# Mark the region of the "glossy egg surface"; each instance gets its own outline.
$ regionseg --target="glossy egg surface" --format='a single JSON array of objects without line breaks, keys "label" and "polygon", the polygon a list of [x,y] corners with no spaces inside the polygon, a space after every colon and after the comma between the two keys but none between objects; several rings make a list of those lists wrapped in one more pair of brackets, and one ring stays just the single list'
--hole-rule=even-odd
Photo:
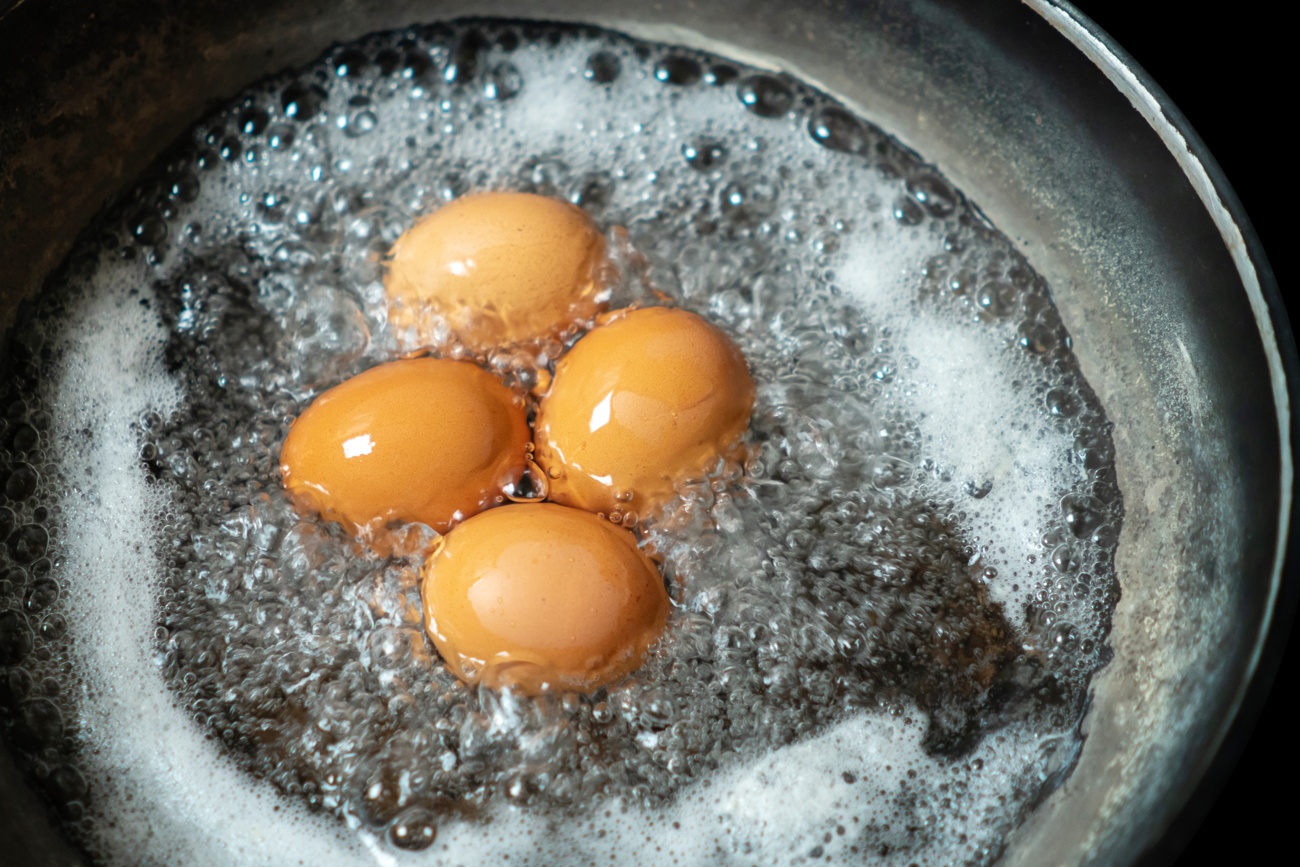
[{"label": "glossy egg surface", "polygon": [[648,648],[658,639],[667,618],[669,603],[662,579],[653,563],[639,550],[632,534],[584,511],[548,503],[510,505],[481,514],[456,527],[428,559],[422,582],[427,629],[447,665],[463,681],[497,687],[512,685],[532,695],[549,688],[588,691],[609,683],[640,666]]},{"label": "glossy egg surface", "polygon": [[459,198],[420,220],[396,242],[389,261],[385,284],[390,303],[390,318],[397,330],[412,333],[417,343],[434,340],[437,326],[444,322],[454,340],[476,351],[559,335],[598,312],[607,294],[603,274],[606,244],[597,227],[580,208],[561,200],[528,193],[486,192]]},{"label": "glossy egg surface", "polygon": [[724,333],[697,315],[680,309],[654,307],[629,311],[590,331],[559,361],[551,388],[541,403],[536,424],[537,460],[548,476],[550,500],[606,514],[617,511],[643,513],[671,498],[682,479],[701,474],[736,445],[747,428],[756,388],[740,350]]},{"label": "glossy egg surface", "polygon": [[470,362],[423,358],[390,362],[374,367],[321,394],[292,425],[281,452],[281,472],[286,489],[299,505],[356,529],[395,520],[423,522],[439,532],[497,502],[505,487],[517,483],[524,472],[529,431],[523,405],[498,379]]}]

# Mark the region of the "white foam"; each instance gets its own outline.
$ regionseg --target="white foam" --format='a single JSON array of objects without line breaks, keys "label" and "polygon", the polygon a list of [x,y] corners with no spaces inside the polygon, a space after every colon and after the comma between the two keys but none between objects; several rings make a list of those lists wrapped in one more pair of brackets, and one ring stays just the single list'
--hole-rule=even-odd
[{"label": "white foam", "polygon": [[[1004,604],[1008,618],[1023,626],[1023,593],[1011,590],[1027,555],[1041,555],[1043,521],[1058,512],[1058,501],[1073,479],[1068,459],[1073,437],[1052,423],[1044,401],[1030,398],[1036,391],[1033,372],[1024,365],[1024,351],[1014,345],[1014,323],[989,323],[975,317],[957,318],[941,306],[916,304],[923,264],[940,250],[940,238],[918,231],[901,243],[883,244],[869,236],[853,235],[836,264],[846,291],[892,331],[900,359],[892,396],[918,421],[924,440],[922,452],[953,478],[951,484],[935,486],[937,495],[958,502],[970,518],[969,529],[983,562],[1005,576],[989,586],[993,600]],[[992,482],[989,493],[975,501],[964,490],[968,483],[976,487]]]},{"label": "white foam", "polygon": [[[963,499],[975,544],[982,550],[982,562],[1010,576],[1024,562],[1026,553],[1040,553],[1044,518],[1052,513],[1069,480],[1068,454],[1073,438],[1051,425],[1044,403],[1025,400],[1025,390],[1014,385],[1019,375],[1010,346],[987,328],[955,325],[922,312],[900,327],[900,342],[917,361],[909,376],[908,396],[926,432],[926,451],[954,477],[955,487],[968,482],[978,486],[991,482],[991,490],[980,500]],[[1023,606],[1010,603],[1024,597],[1011,591],[1012,581],[1002,580],[990,585],[993,600],[1006,603],[1007,616],[1019,625],[1023,625]]]},{"label": "white foam", "polygon": [[164,373],[161,355],[166,333],[155,315],[143,310],[127,290],[144,278],[140,269],[120,264],[101,269],[98,290],[72,312],[64,327],[73,342],[66,347],[52,402],[52,430],[68,485],[61,503],[67,527],[62,574],[67,586],[67,615],[74,638],[71,662],[82,683],[81,728],[94,749],[86,751],[83,767],[96,789],[96,806],[112,819],[95,823],[97,839],[118,863],[145,864],[187,863],[199,865],[272,863],[275,853],[285,856],[281,863],[320,862],[357,850],[356,844],[341,839],[323,822],[262,787],[252,786],[175,703],[163,682],[151,649],[160,572],[160,531],[169,506],[169,491],[146,484],[138,455],[138,434],[130,427],[148,410],[167,414],[180,404],[179,385]]}]

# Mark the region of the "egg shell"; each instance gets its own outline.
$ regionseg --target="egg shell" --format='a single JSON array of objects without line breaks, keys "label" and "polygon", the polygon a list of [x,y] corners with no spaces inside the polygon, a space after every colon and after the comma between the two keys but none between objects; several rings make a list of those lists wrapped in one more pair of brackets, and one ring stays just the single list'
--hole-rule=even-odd
[{"label": "egg shell", "polygon": [[590,331],[558,362],[551,388],[540,404],[535,427],[536,459],[548,477],[550,500],[606,514],[634,512],[644,514],[672,498],[683,480],[704,474],[719,457],[731,453],[747,429],[756,389],[741,351],[723,332],[695,314],[681,309],[654,307],[629,311]]},{"label": "egg shell", "polygon": [[471,518],[454,529],[427,560],[422,583],[427,629],[445,663],[462,680],[496,688],[511,685],[532,696],[550,688],[586,692],[611,683],[638,667],[663,630],[670,609],[667,593],[657,568],[638,547],[631,533],[584,511],[549,503],[507,505]]},{"label": "egg shell", "polygon": [[290,428],[281,452],[281,473],[287,491],[304,510],[317,512],[352,528],[375,527],[395,520],[422,522],[440,532],[498,502],[505,487],[518,483],[526,467],[529,433],[524,405],[498,379],[470,362],[424,358],[390,362],[374,367],[321,394]]},{"label": "egg shell", "polygon": [[567,202],[534,194],[514,192],[486,192],[459,198],[418,221],[396,242],[388,262],[385,284],[390,303],[390,320],[399,332],[413,333],[418,344],[433,342],[438,322],[445,322],[454,340],[476,352],[560,335],[599,312],[608,298],[604,237],[583,210]]}]

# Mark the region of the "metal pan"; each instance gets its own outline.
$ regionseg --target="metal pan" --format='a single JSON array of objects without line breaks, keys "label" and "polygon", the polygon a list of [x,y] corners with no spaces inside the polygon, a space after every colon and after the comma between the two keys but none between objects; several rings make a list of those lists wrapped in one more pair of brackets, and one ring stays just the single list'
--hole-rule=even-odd
[{"label": "metal pan", "polygon": [[[1225,93],[1242,93],[1282,76],[1285,56],[1280,36],[1268,32],[1247,16],[1182,16],[1175,20],[1136,15],[1130,6],[1105,0],[1082,0],[1074,5],[1093,20],[1131,58],[1128,64],[1163,92],[1202,140],[1201,154],[1209,153],[1230,183],[1264,250],[1274,253],[1269,263],[1279,286],[1289,285],[1292,269],[1282,255],[1285,204],[1276,194],[1276,166],[1263,155],[1277,135],[1268,117],[1222,99]],[[1270,794],[1274,779],[1291,775],[1300,767],[1287,745],[1292,741],[1285,685],[1300,669],[1295,642],[1287,642],[1294,605],[1280,606],[1272,629],[1274,642],[1267,659],[1278,671],[1271,681],[1267,666],[1253,686],[1256,694],[1243,705],[1211,769],[1170,829],[1142,860],[1142,864],[1198,864],[1250,826],[1252,845],[1264,848],[1283,839],[1288,820],[1284,805]],[[1297,581],[1297,563],[1292,555],[1286,568],[1289,582]],[[1270,682],[1276,686],[1264,701]],[[1292,317],[1296,309],[1287,299]]]},{"label": "metal pan", "polygon": [[[726,2],[441,2],[360,0],[324,5],[292,0],[91,3],[78,0],[27,0],[0,18],[0,325],[7,328],[19,301],[32,296],[94,210],[196,116],[206,104],[266,72],[306,60],[331,41],[401,24],[474,13],[580,20],[774,63],[835,93],[944,168],[1028,254],[1051,284],[1084,368],[1116,424],[1121,484],[1131,508],[1118,556],[1124,593],[1111,639],[1117,656],[1097,678],[1084,751],[1073,776],[1016,831],[1004,860],[1009,864],[1169,862],[1194,827],[1233,762],[1281,657],[1298,587],[1282,568],[1291,534],[1293,418],[1297,371],[1295,348],[1273,272],[1234,192],[1185,118],[1115,42],[1068,4],[1044,0],[884,0],[796,4],[758,0]],[[9,864],[75,864],[76,856],[57,843],[35,802],[0,755],[0,844]],[[1164,44],[1178,44],[1176,24],[1162,23]]]}]

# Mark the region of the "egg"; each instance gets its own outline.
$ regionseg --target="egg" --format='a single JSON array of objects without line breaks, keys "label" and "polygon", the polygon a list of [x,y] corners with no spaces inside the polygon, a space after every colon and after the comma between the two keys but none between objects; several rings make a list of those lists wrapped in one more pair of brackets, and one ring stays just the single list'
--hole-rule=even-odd
[{"label": "egg", "polygon": [[438,322],[444,322],[455,340],[475,352],[560,335],[599,312],[608,298],[606,246],[600,231],[580,208],[562,200],[520,192],[489,192],[461,197],[422,219],[397,240],[388,260],[385,285],[390,304],[390,320],[399,331],[413,332],[421,344],[435,341]]},{"label": "egg", "polygon": [[375,527],[391,521],[421,522],[441,532],[498,501],[504,489],[518,482],[526,468],[529,433],[524,406],[498,379],[470,362],[422,358],[389,362],[366,371],[321,394],[293,423],[281,450],[281,474],[286,489],[300,507],[354,528]]},{"label": "egg", "polygon": [[584,511],[549,503],[507,505],[470,518],[447,535],[425,563],[422,591],[428,632],[447,666],[463,681],[497,688],[509,685],[533,696],[549,688],[586,692],[613,682],[638,667],[662,632],[669,612],[669,599],[657,568],[637,546],[631,533]]},{"label": "egg", "polygon": [[698,476],[735,447],[747,428],[755,397],[755,385],[740,350],[724,333],[697,315],[680,309],[656,307],[628,311],[589,331],[557,365],[551,387],[540,404],[536,422],[536,459],[548,478],[550,500],[606,514],[633,512],[643,514],[673,497],[683,479]]}]

